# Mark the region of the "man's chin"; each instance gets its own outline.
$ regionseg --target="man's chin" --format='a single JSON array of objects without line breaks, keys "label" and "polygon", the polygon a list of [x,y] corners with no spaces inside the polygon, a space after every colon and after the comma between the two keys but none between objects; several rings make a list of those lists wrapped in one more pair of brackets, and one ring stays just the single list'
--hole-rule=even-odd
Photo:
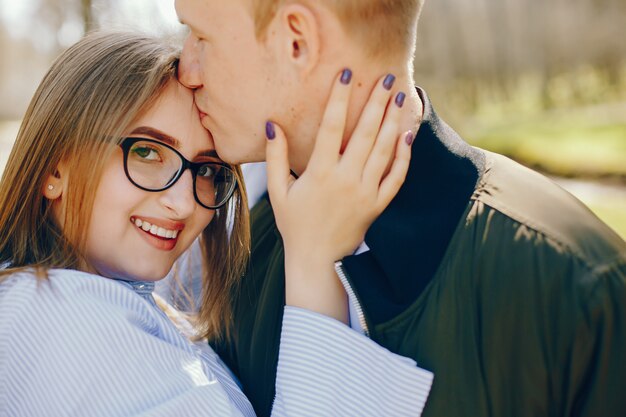
[{"label": "man's chin", "polygon": [[259,152],[255,152],[251,149],[236,143],[235,141],[227,137],[223,137],[219,138],[214,134],[214,140],[216,151],[221,159],[225,162],[230,164],[237,165],[246,163],[259,162],[264,161],[264,154],[259,155]]}]

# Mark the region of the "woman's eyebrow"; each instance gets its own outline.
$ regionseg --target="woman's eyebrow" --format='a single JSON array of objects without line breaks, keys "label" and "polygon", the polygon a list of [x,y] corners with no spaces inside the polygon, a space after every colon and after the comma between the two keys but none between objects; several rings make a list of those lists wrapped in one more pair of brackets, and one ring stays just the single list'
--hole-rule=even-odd
[{"label": "woman's eyebrow", "polygon": [[180,145],[179,141],[171,136],[157,129],[145,126],[142,126],[135,129],[131,132],[131,135],[146,135],[163,142],[175,148],[179,149]]},{"label": "woman's eyebrow", "polygon": [[220,159],[221,161],[221,159],[215,150],[208,150],[206,151],[205,151],[198,153],[198,156],[210,157]]},{"label": "woman's eyebrow", "polygon": [[[158,140],[167,144],[177,149],[180,149],[180,142],[173,137],[157,129],[150,127],[146,126],[142,126],[135,129],[131,132],[131,135],[145,135]],[[222,160],[221,159],[214,148],[209,150],[202,151],[197,154],[198,156],[214,158]]]}]

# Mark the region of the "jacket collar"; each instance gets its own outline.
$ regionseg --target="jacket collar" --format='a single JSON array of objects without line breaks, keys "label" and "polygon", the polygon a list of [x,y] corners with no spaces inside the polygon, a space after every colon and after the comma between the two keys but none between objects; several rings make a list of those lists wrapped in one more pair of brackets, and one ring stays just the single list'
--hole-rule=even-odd
[{"label": "jacket collar", "polygon": [[431,280],[438,268],[462,214],[465,210],[478,181],[484,170],[484,154],[463,141],[458,134],[437,116],[425,92],[418,88],[418,93],[424,104],[424,114],[412,148],[412,157],[407,177],[401,189],[389,206],[373,224],[364,238],[371,251],[364,254],[345,258],[344,264],[359,296],[368,307],[374,302],[367,298],[384,298],[397,308],[383,305],[379,313],[374,310],[371,315],[383,320],[387,319],[412,303]]}]

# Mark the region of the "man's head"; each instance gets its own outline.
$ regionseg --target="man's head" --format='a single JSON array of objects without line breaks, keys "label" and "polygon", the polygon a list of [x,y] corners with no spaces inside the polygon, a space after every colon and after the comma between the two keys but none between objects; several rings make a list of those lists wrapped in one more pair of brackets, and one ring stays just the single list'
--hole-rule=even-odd
[{"label": "man's head", "polygon": [[[233,163],[259,161],[265,158],[264,128],[266,120],[273,120],[283,127],[290,140],[290,159],[296,172],[306,166],[333,79],[345,66],[354,69],[356,88],[363,84],[362,103],[376,78],[388,71],[410,72],[415,43],[415,28],[423,0],[176,0],[176,7],[180,20],[190,28],[191,32],[185,43],[180,68],[180,80],[189,87],[196,88],[196,103],[204,114],[203,124],[213,135],[217,150],[222,158]],[[360,101],[357,90],[353,100]],[[348,126],[353,124],[349,117]]]}]

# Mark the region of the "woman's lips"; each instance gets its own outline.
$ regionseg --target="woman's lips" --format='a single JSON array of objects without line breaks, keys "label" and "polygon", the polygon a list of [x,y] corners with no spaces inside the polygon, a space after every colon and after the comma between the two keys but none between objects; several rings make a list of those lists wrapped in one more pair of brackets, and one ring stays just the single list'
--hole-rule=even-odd
[{"label": "woman's lips", "polygon": [[140,234],[146,241],[157,249],[169,251],[175,247],[178,240],[178,235],[184,228],[184,223],[167,220],[145,217],[132,216],[130,220]]}]

